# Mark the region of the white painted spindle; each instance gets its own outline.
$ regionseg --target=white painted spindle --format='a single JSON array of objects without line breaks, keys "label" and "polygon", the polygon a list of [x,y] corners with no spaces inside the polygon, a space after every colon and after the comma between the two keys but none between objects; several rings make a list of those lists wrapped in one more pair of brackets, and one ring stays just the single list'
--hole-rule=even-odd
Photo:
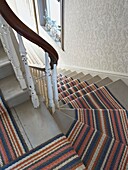
[{"label": "white painted spindle", "polygon": [[49,56],[47,52],[45,52],[45,64],[46,78],[47,86],[48,100],[48,106],[52,113],[56,112],[55,111],[55,107],[53,99],[53,91],[52,86],[51,75],[51,71],[49,61]]},{"label": "white painted spindle", "polygon": [[27,56],[26,50],[24,46],[23,41],[21,35],[17,34],[18,36],[19,44],[19,48],[20,54],[22,58],[22,60],[24,64],[26,75],[26,77],[27,81],[31,96],[31,98],[34,108],[40,107],[39,106],[39,100],[35,90],[35,86],[34,83],[30,70],[29,66],[28,65],[27,58],[26,54]]},{"label": "white painted spindle", "polygon": [[56,108],[59,108],[58,93],[57,82],[57,73],[56,64],[53,65],[52,76],[53,89],[54,99]]}]

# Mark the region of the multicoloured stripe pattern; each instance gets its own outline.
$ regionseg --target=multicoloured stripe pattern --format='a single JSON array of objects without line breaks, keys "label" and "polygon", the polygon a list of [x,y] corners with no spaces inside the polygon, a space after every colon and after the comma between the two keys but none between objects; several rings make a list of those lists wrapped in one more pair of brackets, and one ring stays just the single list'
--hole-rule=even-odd
[{"label": "multicoloured stripe pattern", "polygon": [[50,140],[34,149],[27,154],[26,154],[15,161],[6,166],[6,170],[23,170],[27,169],[34,170],[36,169],[41,170],[59,170],[57,169],[66,170],[84,170],[85,168],[84,164],[81,161],[73,148],[67,139],[63,134],[60,134]]},{"label": "multicoloured stripe pattern", "polygon": [[67,79],[67,76],[66,76],[61,75],[57,77],[57,82]]},{"label": "multicoloured stripe pattern", "polygon": [[112,138],[104,133],[88,125],[76,120],[73,124],[69,134],[68,133],[68,138],[74,148],[79,156],[86,167],[88,169],[103,170],[101,169],[110,170],[118,170],[116,169],[122,170],[126,170],[127,163],[128,157],[128,146],[120,141],[116,139]]},{"label": "multicoloured stripe pattern", "polygon": [[68,78],[65,78],[62,80],[58,82],[58,87],[67,83],[68,83],[73,80],[71,77],[66,77]]},{"label": "multicoloured stripe pattern", "polygon": [[60,93],[63,89],[63,91],[66,90],[71,87],[76,85],[80,83],[81,82],[77,79],[75,79],[67,83],[62,86],[60,87],[62,88],[58,88],[58,92]]},{"label": "multicoloured stripe pattern", "polygon": [[97,109],[99,110],[91,109],[76,109],[76,120],[84,124],[86,124],[91,127],[105,134],[110,137],[123,143],[126,145],[128,144],[128,121],[127,119],[128,115],[128,111],[127,111],[123,109]]},{"label": "multicoloured stripe pattern", "polygon": [[64,104],[68,103],[73,100],[75,100],[75,99],[84,95],[88,93],[97,89],[97,86],[94,84],[92,84],[88,86],[80,90],[79,90],[76,92],[70,95],[69,95],[61,100],[62,103]]},{"label": "multicoloured stripe pattern", "polygon": [[128,155],[128,121],[127,119],[128,113],[127,111],[123,109],[115,110],[107,110],[109,109],[104,110],[100,109],[96,110],[92,109],[76,109],[76,119],[72,125],[71,128],[68,133],[67,136],[72,145],[80,157],[87,169],[97,169],[95,170],[104,169],[110,169],[115,170],[120,169],[125,170],[127,165]]},{"label": "multicoloured stripe pattern", "polygon": [[63,90],[65,89],[62,87],[59,88],[59,93],[60,91],[59,95],[59,98],[60,100],[63,99],[63,98],[68,96],[78,91],[79,90],[80,90],[88,86],[88,83],[84,81],[82,82],[81,82],[78,84],[68,89]]},{"label": "multicoloured stripe pattern", "polygon": [[76,108],[76,116],[74,121],[72,125],[67,134],[67,137],[70,142],[87,169],[92,170],[92,169],[99,170],[105,169],[106,170],[126,170],[128,167],[128,112],[123,107],[115,98],[105,86],[99,88],[93,84],[89,85],[85,85],[84,87],[80,87],[81,82],[76,86],[66,89],[60,87],[59,100],[60,98],[61,103],[66,104],[71,108]]},{"label": "multicoloured stripe pattern", "polygon": [[97,109],[122,109],[122,107],[119,103],[112,95],[107,88],[103,86],[104,87],[102,87],[83,96],[71,101],[68,105],[70,108],[83,108],[90,109],[88,108]]},{"label": "multicoloured stripe pattern", "polygon": [[28,151],[28,149],[22,137],[14,120],[10,112],[8,111],[3,103],[1,97],[0,99],[0,167],[1,167],[9,163],[9,162],[14,160],[20,156],[21,156]]}]

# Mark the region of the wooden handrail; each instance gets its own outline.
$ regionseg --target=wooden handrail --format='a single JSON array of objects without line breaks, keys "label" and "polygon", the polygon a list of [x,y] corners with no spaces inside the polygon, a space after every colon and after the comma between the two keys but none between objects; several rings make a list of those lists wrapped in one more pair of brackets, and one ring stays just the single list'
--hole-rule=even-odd
[{"label": "wooden handrail", "polygon": [[58,59],[58,55],[55,49],[47,42],[37,34],[24,24],[14,13],[8,5],[5,0],[0,0],[0,13],[2,16],[11,27],[22,36],[29,40],[30,41],[34,43],[40,47],[46,52],[48,52],[49,56],[51,60],[51,63],[50,61],[51,68],[53,68],[53,64],[57,64]]},{"label": "wooden handrail", "polygon": [[34,69],[38,69],[37,70],[45,72],[45,68],[38,65],[30,64],[29,63],[29,67]]}]

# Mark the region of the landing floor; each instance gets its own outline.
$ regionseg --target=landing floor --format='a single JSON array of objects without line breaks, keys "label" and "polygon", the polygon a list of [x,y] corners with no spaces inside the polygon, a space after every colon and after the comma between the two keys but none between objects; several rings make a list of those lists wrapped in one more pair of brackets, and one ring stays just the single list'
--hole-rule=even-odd
[{"label": "landing floor", "polygon": [[15,119],[22,134],[29,148],[30,149],[35,147],[48,140],[61,132],[57,125],[56,124],[53,118],[47,109],[42,100],[40,106],[38,109],[34,109],[30,100],[16,107],[11,109],[11,111]]}]

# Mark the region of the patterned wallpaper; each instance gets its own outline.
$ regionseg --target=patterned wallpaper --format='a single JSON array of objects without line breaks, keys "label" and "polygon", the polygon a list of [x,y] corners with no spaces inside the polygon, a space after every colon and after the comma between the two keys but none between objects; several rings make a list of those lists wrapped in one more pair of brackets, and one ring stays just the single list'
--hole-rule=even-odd
[{"label": "patterned wallpaper", "polygon": [[[56,48],[60,55],[59,63],[65,65],[75,66],[79,67],[83,67],[88,69],[105,71],[124,74],[128,74],[128,0],[64,0],[64,52],[58,47],[56,45],[53,41],[49,41],[51,45]],[[28,14],[27,20],[34,30],[35,24],[32,18],[30,19]],[[12,6],[16,6],[12,0],[7,0]],[[41,36],[45,38],[45,34],[41,31]],[[27,11],[24,12],[30,13],[29,6]],[[17,12],[20,13],[20,8]],[[18,2],[23,3],[19,0]]]},{"label": "patterned wallpaper", "polygon": [[65,0],[65,11],[64,18],[65,28],[64,26],[65,34],[65,44],[64,44],[66,55],[62,60],[63,64],[72,65],[80,67],[83,67],[91,69],[96,69],[105,71],[116,72],[127,74],[128,72],[128,0],[69,0],[67,1]]}]

